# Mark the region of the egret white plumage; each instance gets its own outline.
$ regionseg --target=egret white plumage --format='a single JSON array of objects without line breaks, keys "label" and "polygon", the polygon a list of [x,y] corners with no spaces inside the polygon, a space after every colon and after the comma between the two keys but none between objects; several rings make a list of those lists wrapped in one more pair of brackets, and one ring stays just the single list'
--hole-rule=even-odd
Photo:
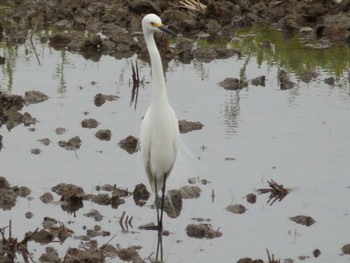
[{"label": "egret white plumage", "polygon": [[178,121],[173,109],[169,103],[168,100],[162,63],[161,58],[154,39],[154,32],[164,32],[176,36],[176,34],[163,25],[160,17],[154,14],[147,14],[142,21],[142,29],[150,57],[152,73],[152,98],[151,103],[143,118],[141,126],[140,143],[140,147],[144,165],[148,178],[151,187],[157,196],[159,191],[162,190],[160,216],[158,206],[157,207],[157,219],[158,223],[157,230],[162,232],[162,223],[164,204],[164,199],[166,184],[166,180],[172,171],[178,155],[179,143],[179,130]]}]

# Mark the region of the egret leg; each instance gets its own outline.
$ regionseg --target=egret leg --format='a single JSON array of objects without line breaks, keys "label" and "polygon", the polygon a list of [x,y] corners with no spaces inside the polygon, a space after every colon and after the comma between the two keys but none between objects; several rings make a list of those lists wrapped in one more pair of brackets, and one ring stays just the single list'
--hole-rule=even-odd
[{"label": "egret leg", "polygon": [[161,211],[159,225],[158,223],[160,231],[162,231],[163,226],[162,225],[163,216],[164,208],[165,193],[166,187],[166,174],[164,174],[163,186],[162,189],[161,206]]},{"label": "egret leg", "polygon": [[159,199],[158,195],[157,182],[157,178],[155,175],[155,181],[154,179],[155,187],[155,194],[156,192],[155,197],[156,212],[157,216],[157,222],[158,232],[159,230],[159,221],[160,223],[159,208],[157,203],[158,197]]}]

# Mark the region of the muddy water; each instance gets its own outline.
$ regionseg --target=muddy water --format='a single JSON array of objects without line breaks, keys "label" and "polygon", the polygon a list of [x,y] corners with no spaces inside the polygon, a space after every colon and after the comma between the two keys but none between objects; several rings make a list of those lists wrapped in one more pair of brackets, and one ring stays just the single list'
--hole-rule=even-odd
[{"label": "muddy water", "polygon": [[[202,122],[205,126],[202,130],[184,134],[182,138],[193,157],[188,163],[193,168],[190,173],[208,180],[208,185],[200,185],[202,193],[198,200],[185,200],[180,217],[175,219],[165,218],[165,228],[172,233],[163,239],[165,262],[234,262],[243,257],[267,259],[266,247],[279,259],[291,258],[297,263],[299,255],[309,257],[306,262],[318,262],[311,253],[316,249],[321,249],[321,262],[349,262],[349,255],[340,255],[342,246],[350,242],[349,208],[350,188],[349,172],[350,86],[348,76],[349,60],[339,58],[340,69],[316,61],[324,51],[311,50],[315,55],[312,60],[305,58],[301,49],[290,49],[290,57],[280,56],[275,46],[270,52],[275,55],[262,57],[253,48],[242,56],[208,62],[194,61],[187,65],[176,61],[170,62],[167,77],[168,95],[179,119]],[[56,51],[36,40],[35,45],[41,63],[40,67],[29,43],[12,51],[13,61],[1,68],[1,91],[22,95],[28,90],[38,90],[51,97],[47,101],[25,107],[22,111],[27,111],[39,121],[34,127],[18,126],[9,131],[3,126],[1,130],[4,146],[0,153],[1,176],[5,176],[11,185],[25,185],[32,190],[31,199],[18,198],[15,208],[1,212],[0,227],[6,226],[12,219],[12,235],[21,239],[26,232],[40,228],[45,216],[54,217],[73,230],[76,238],[86,234],[85,228],[93,228],[96,224],[112,234],[108,237],[97,237],[99,244],[107,243],[112,235],[117,234],[110,244],[126,247],[133,245],[142,246],[138,253],[146,260],[156,250],[157,238],[155,233],[137,229],[141,225],[155,220],[155,211],[149,207],[152,199],[143,207],[136,206],[130,197],[117,209],[85,201],[84,207],[73,214],[64,213],[58,203],[44,204],[38,198],[58,183],[72,183],[83,187],[86,193],[97,193],[95,185],[114,184],[132,191],[135,185],[142,181],[148,186],[144,176],[137,167],[137,157],[121,149],[117,143],[129,135],[137,136],[141,119],[150,101],[150,85],[146,83],[140,94],[136,110],[130,104],[131,61],[135,61],[136,57],[120,60],[103,56],[99,62],[87,61],[79,55]],[[276,201],[273,205],[267,204],[268,195],[258,195],[256,204],[247,203],[245,196],[259,188],[267,188],[270,178],[292,190],[281,202]],[[199,218],[210,219],[205,221],[224,234],[214,239],[196,239],[186,236],[185,227]],[[247,81],[260,75],[266,75],[265,87],[249,85],[238,91],[222,89],[217,83],[228,77],[244,76]],[[288,90],[280,90],[277,72],[280,66],[286,68],[295,87]],[[75,153],[59,147],[58,142],[75,136],[81,137],[82,145]],[[312,62],[316,75],[307,84],[300,79],[300,67],[296,67],[296,61],[307,66]],[[79,247],[80,239],[69,238],[61,245],[53,243],[62,259],[68,247]],[[119,100],[107,102],[100,107],[95,106],[94,97],[97,93],[120,96]],[[297,215],[310,216],[317,222],[309,227],[294,223],[288,218]],[[133,217],[132,228],[123,231],[118,222],[123,211]],[[243,204],[248,210],[242,214],[234,214],[224,210],[230,204]],[[101,141],[94,136],[99,129],[109,129],[112,133],[111,141]],[[94,118],[100,123],[96,129],[81,128],[81,122],[86,118]],[[139,61],[140,73],[148,82],[151,78],[149,65]],[[37,259],[45,247],[30,241],[29,249]],[[98,222],[83,215],[97,209],[105,218]],[[327,85],[324,80],[332,75],[335,79],[334,85]],[[52,142],[46,147],[37,140],[49,138]],[[64,134],[58,135],[54,130],[59,127],[67,129]],[[31,153],[34,147],[43,151],[37,156]],[[34,214],[32,219],[25,219],[27,210]],[[176,180],[169,180],[169,189],[177,184]],[[172,177],[183,177],[180,169]],[[53,193],[56,202],[60,199]]]}]

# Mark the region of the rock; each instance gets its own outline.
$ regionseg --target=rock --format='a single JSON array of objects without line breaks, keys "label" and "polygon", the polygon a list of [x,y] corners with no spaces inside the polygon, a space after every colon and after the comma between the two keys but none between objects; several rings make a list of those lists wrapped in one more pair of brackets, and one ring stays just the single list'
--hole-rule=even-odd
[{"label": "rock", "polygon": [[139,255],[136,249],[136,247],[132,246],[134,247],[124,248],[118,249],[117,252],[118,257],[123,261],[134,262],[143,262],[143,261]]},{"label": "rock", "polygon": [[107,95],[99,93],[95,95],[94,102],[97,107],[99,107],[103,105],[106,101],[114,101],[119,99],[121,97],[114,95]]},{"label": "rock", "polygon": [[97,186],[96,189],[98,191],[102,190],[111,192],[115,190],[116,189],[115,185],[107,184],[105,184],[97,189]]},{"label": "rock", "polygon": [[44,263],[48,262],[53,263],[58,263],[62,262],[58,255],[57,251],[55,250],[51,247],[47,247],[46,249],[46,253],[42,254],[39,259],[40,262]]},{"label": "rock", "polygon": [[110,205],[111,203],[111,199],[108,194],[100,194],[96,195],[92,195],[92,197],[91,201],[98,204],[103,205]]},{"label": "rock", "polygon": [[63,50],[73,39],[76,35],[76,33],[74,32],[58,32],[49,38],[50,42],[49,43],[50,46],[58,50]]},{"label": "rock", "polygon": [[195,17],[187,13],[183,12],[179,10],[167,10],[163,12],[161,16],[163,23],[168,24],[166,25],[171,25],[172,29],[174,29],[174,32],[183,32],[181,33],[190,32],[197,30],[197,22]]},{"label": "rock", "polygon": [[25,127],[26,126],[35,125],[37,121],[36,118],[32,117],[29,113],[25,112],[22,117],[22,121]]},{"label": "rock", "polygon": [[209,19],[209,21],[206,21],[205,25],[206,29],[206,33],[207,32],[211,35],[217,35],[220,30],[221,26],[218,22],[217,20],[213,19]]},{"label": "rock", "polygon": [[350,14],[348,13],[339,13],[337,14],[329,14],[324,16],[324,20],[322,25],[319,25],[316,29],[316,36],[319,38],[325,37],[329,39],[333,42],[344,42],[350,44],[350,33],[348,29],[350,28]]},{"label": "rock", "polygon": [[54,237],[52,233],[46,230],[42,229],[38,231],[33,233],[31,236],[31,240],[32,240],[38,243],[43,244],[47,244],[52,242]]},{"label": "rock", "polygon": [[33,91],[27,91],[26,90],[24,99],[27,104],[35,104],[40,103],[47,100],[49,97],[45,94],[39,91],[31,90]]},{"label": "rock", "polygon": [[84,128],[88,128],[90,129],[95,128],[97,127],[99,123],[94,119],[90,119],[92,118],[88,119],[84,119],[82,122],[82,127]]},{"label": "rock", "polygon": [[239,90],[243,88],[243,84],[242,86],[241,83],[239,79],[235,78],[227,78],[217,84],[225,89],[230,90]]},{"label": "rock", "polygon": [[212,48],[198,48],[193,51],[194,57],[200,61],[207,62],[207,63],[215,59],[217,55],[217,52]]},{"label": "rock", "polygon": [[111,139],[112,134],[110,130],[108,129],[104,130],[100,130],[96,132],[95,136],[99,139],[105,141],[110,141]]},{"label": "rock", "polygon": [[211,238],[221,237],[222,235],[223,234],[219,231],[217,231],[213,230],[210,224],[189,224],[186,228],[186,232],[189,237],[192,237],[200,239],[204,238],[213,239]]},{"label": "rock", "polygon": [[342,249],[341,249],[344,254],[350,254],[350,244],[347,244],[343,246]]},{"label": "rock", "polygon": [[252,204],[256,203],[256,195],[253,193],[248,194],[246,195],[246,199],[248,203]]},{"label": "rock", "polygon": [[328,77],[330,78],[326,78],[324,81],[325,83],[331,86],[333,86],[335,84],[335,80],[334,77]]},{"label": "rock", "polygon": [[195,122],[188,121],[184,120],[179,120],[179,127],[180,133],[186,133],[195,130],[201,130],[204,125],[200,122],[199,121]]},{"label": "rock", "polygon": [[135,137],[130,135],[125,138],[126,139],[121,140],[118,144],[121,148],[125,150],[130,154],[132,154],[136,152],[137,147],[138,143],[138,139]]},{"label": "rock", "polygon": [[265,77],[266,76],[262,75],[257,77],[253,79],[252,80],[252,85],[256,86],[260,86],[258,85],[265,87]]},{"label": "rock", "polygon": [[25,217],[28,219],[31,219],[32,218],[34,214],[31,212],[29,211],[25,213]]},{"label": "rock", "polygon": [[37,155],[41,153],[41,150],[38,148],[33,148],[32,150],[31,148],[31,153],[35,155]]},{"label": "rock", "polygon": [[103,215],[99,214],[101,213],[99,212],[98,211],[93,209],[94,210],[92,210],[89,212],[85,214],[84,215],[84,216],[89,217],[93,217],[95,221],[101,221],[103,219]]},{"label": "rock", "polygon": [[201,189],[199,187],[195,186],[182,186],[179,190],[181,194],[183,199],[191,199],[198,198],[200,197]]},{"label": "rock", "polygon": [[239,204],[233,204],[235,205],[231,205],[227,207],[226,208],[227,211],[237,214],[241,214],[245,212],[246,210],[246,209],[243,205]]},{"label": "rock", "polygon": [[46,146],[47,146],[51,143],[50,139],[46,138],[38,140],[39,142]]},{"label": "rock", "polygon": [[10,188],[10,184],[8,182],[5,177],[0,176],[0,190],[3,189],[8,189]]},{"label": "rock", "polygon": [[0,208],[4,210],[10,210],[15,206],[16,202],[17,196],[13,190],[11,189],[0,189]]},{"label": "rock", "polygon": [[60,135],[66,132],[67,130],[67,129],[60,127],[59,127],[55,129],[56,134]]},{"label": "rock", "polygon": [[164,210],[170,218],[176,218],[180,215],[182,208],[182,195],[180,191],[178,190],[169,190],[166,195],[164,201]]},{"label": "rock", "polygon": [[135,204],[142,207],[144,205],[145,205],[151,194],[150,193],[147,189],[145,185],[141,183],[136,185],[134,190],[133,193],[133,197]]},{"label": "rock", "polygon": [[127,1],[128,5],[127,5],[130,9],[132,11],[137,14],[141,15],[142,14],[153,13],[159,15],[162,13],[158,6],[154,3],[152,1],[142,0],[131,0]]},{"label": "rock", "polygon": [[67,206],[71,206],[72,208],[76,210],[82,207],[83,205],[82,201],[85,195],[83,188],[80,187],[72,184],[68,184],[62,183],[52,187],[52,191],[56,193],[61,196],[61,201],[66,201]]},{"label": "rock", "polygon": [[241,10],[239,6],[240,5],[236,5],[229,1],[210,1],[208,5],[207,6],[207,10],[206,14],[210,17],[218,20],[218,22],[222,25],[224,25],[230,23],[234,17],[238,16],[241,14]]},{"label": "rock", "polygon": [[52,202],[53,200],[53,195],[49,192],[44,193],[41,197],[40,195],[40,200],[44,203],[46,204]]},{"label": "rock", "polygon": [[79,137],[78,136],[74,136],[76,137],[73,137],[67,141],[60,140],[58,143],[59,145],[67,150],[74,150],[79,149],[81,145],[81,141]]},{"label": "rock", "polygon": [[318,75],[318,73],[314,71],[310,70],[306,70],[302,72],[301,71],[300,76],[299,74],[301,80],[306,83],[310,83],[312,79],[316,78]]},{"label": "rock", "polygon": [[224,59],[232,57],[235,53],[236,54],[240,56],[240,51],[235,49],[221,48],[216,48],[215,50],[217,55],[216,56],[217,59]]},{"label": "rock", "polygon": [[17,196],[25,198],[26,197],[30,195],[31,191],[28,187],[24,186],[20,186],[20,187],[15,186],[12,188],[13,190],[17,195]]},{"label": "rock", "polygon": [[292,221],[296,222],[297,224],[301,224],[306,226],[310,226],[314,224],[316,221],[311,217],[309,216],[299,215],[297,216],[288,218]]},{"label": "rock", "polygon": [[295,85],[295,83],[290,80],[287,74],[287,72],[282,69],[283,70],[280,70],[278,74],[280,86],[280,89],[283,90],[292,89]]}]

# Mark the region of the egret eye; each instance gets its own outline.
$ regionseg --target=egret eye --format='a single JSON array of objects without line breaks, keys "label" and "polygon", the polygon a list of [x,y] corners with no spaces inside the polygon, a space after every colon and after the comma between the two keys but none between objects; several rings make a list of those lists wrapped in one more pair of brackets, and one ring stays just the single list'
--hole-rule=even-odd
[{"label": "egret eye", "polygon": [[151,26],[155,26],[157,24],[154,22],[150,22]]}]

